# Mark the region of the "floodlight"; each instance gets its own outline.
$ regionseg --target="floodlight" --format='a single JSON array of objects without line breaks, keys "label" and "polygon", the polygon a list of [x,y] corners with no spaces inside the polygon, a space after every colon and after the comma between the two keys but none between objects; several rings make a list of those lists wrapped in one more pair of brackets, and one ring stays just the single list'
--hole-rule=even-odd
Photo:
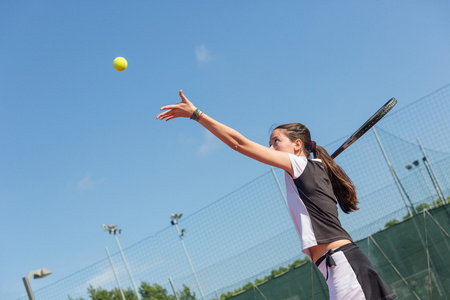
[{"label": "floodlight", "polygon": [[171,215],[171,219],[180,219],[181,218],[183,214],[181,213],[175,213]]},{"label": "floodlight", "polygon": [[42,269],[30,272],[28,276],[29,279],[32,275],[33,277],[33,279],[37,279],[45,277],[53,273],[49,270],[44,268]]},{"label": "floodlight", "polygon": [[29,273],[28,276],[22,278],[28,295],[28,297],[30,300],[34,300],[34,295],[31,288],[29,280],[32,276],[35,279],[39,279],[47,276],[53,273],[49,270],[44,268],[42,269],[36,270]]}]

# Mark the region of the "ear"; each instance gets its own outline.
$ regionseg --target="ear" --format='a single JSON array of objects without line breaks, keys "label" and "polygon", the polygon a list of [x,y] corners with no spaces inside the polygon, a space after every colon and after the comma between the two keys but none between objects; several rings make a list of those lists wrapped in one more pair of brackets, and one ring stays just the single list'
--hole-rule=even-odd
[{"label": "ear", "polygon": [[299,139],[297,139],[294,143],[294,149],[296,153],[301,152],[302,152],[303,146],[303,144],[301,140]]}]

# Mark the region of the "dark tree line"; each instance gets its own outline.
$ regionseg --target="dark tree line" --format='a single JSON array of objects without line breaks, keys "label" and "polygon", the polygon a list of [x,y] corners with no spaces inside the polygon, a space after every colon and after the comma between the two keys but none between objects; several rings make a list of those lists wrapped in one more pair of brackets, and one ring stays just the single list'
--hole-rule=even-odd
[{"label": "dark tree line", "polygon": [[[170,294],[166,289],[156,283],[152,285],[146,282],[142,282],[139,288],[139,293],[142,300],[176,300],[175,296]],[[107,290],[100,287],[94,288],[93,286],[89,286],[88,290],[89,298],[87,299],[81,298],[76,298],[68,297],[69,300],[123,300],[119,287],[112,290]],[[183,284],[183,290],[177,292],[178,298],[180,300],[197,300],[195,293],[191,291],[189,287]],[[139,300],[135,293],[133,289],[129,288],[122,291],[126,300]]]}]

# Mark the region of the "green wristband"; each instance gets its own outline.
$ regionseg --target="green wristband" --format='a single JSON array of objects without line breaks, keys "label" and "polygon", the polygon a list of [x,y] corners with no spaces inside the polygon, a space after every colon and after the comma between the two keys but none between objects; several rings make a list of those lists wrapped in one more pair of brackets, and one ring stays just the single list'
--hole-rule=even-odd
[{"label": "green wristband", "polygon": [[198,107],[195,112],[193,114],[190,119],[196,120],[195,119],[197,114],[199,110]]}]

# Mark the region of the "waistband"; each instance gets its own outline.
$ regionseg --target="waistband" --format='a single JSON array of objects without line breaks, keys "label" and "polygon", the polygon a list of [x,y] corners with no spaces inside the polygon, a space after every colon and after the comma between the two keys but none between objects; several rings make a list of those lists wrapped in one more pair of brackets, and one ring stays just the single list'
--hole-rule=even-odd
[{"label": "waistband", "polygon": [[330,256],[333,254],[340,251],[344,251],[354,247],[357,247],[355,243],[353,242],[344,245],[335,249],[332,249],[328,251],[317,260],[315,264],[318,266],[320,265],[322,261],[326,259],[327,260],[326,262],[328,267],[334,266],[336,265],[333,258]]}]

